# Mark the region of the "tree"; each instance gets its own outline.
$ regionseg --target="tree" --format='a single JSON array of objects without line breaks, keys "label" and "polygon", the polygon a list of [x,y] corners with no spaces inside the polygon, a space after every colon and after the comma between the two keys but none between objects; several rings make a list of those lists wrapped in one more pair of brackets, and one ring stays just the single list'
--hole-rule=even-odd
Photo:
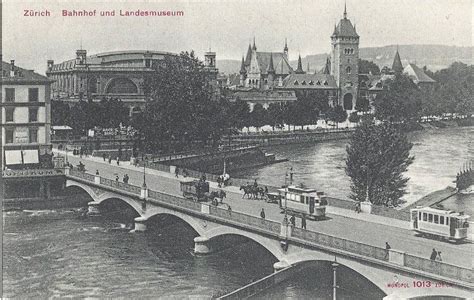
[{"label": "tree", "polygon": [[51,119],[52,125],[64,125],[69,124],[70,120],[69,121],[70,115],[70,109],[69,104],[59,100],[52,100],[51,103]]},{"label": "tree", "polygon": [[370,111],[370,105],[369,100],[365,97],[358,97],[357,99],[355,108],[357,111],[366,113],[366,112]]},{"label": "tree", "polygon": [[378,75],[380,74],[380,70],[378,66],[374,62],[362,59],[359,59],[358,65],[359,69],[359,74],[367,74],[371,73],[374,75]]},{"label": "tree", "polygon": [[251,113],[250,114],[250,124],[255,127],[256,127],[258,131],[260,127],[264,126],[267,122],[267,113],[266,109],[260,104],[258,103],[256,104],[255,104]]},{"label": "tree", "polygon": [[353,123],[357,123],[359,122],[361,118],[360,117],[357,113],[358,112],[354,112],[350,114],[348,120]]},{"label": "tree", "polygon": [[151,150],[171,148],[179,149],[196,141],[206,144],[211,141],[214,145],[227,128],[224,124],[219,124],[223,118],[219,115],[223,113],[218,101],[214,99],[208,77],[208,73],[202,62],[195,57],[194,52],[183,52],[177,57],[167,57],[162,61],[153,65],[153,72],[145,79],[145,93],[151,99],[147,102],[144,115],[145,125],[142,129],[145,135],[147,147]]},{"label": "tree", "polygon": [[267,121],[268,125],[272,126],[273,131],[276,127],[282,126],[284,123],[283,109],[280,103],[271,103],[268,108],[267,111]]},{"label": "tree", "polygon": [[342,106],[338,105],[335,106],[330,108],[329,109],[326,114],[326,115],[328,119],[336,124],[336,127],[338,127],[338,124],[345,121],[347,118],[347,113],[343,108]]},{"label": "tree", "polygon": [[413,81],[407,75],[396,75],[393,80],[387,80],[383,91],[378,94],[374,100],[375,116],[378,120],[393,122],[402,122],[414,121],[419,118],[421,113],[422,93]]},{"label": "tree", "polygon": [[250,108],[248,104],[244,101],[237,99],[234,103],[230,103],[230,107],[228,115],[230,119],[230,123],[232,127],[239,129],[250,126]]},{"label": "tree", "polygon": [[351,193],[350,198],[356,201],[368,201],[377,205],[387,205],[392,204],[396,206],[400,198],[406,193],[405,188],[409,179],[402,176],[407,168],[413,161],[415,157],[409,155],[412,145],[404,134],[396,127],[390,123],[386,122],[380,125],[375,125],[372,123],[364,122],[354,132],[346,149],[347,153],[346,164],[346,173],[351,179]]}]

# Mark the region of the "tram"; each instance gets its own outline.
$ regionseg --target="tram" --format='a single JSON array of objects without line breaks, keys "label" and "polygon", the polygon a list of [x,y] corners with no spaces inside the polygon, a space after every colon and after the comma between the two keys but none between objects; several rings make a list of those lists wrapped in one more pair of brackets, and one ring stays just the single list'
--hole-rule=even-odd
[{"label": "tram", "polygon": [[470,216],[448,210],[446,210],[428,207],[417,207],[419,208],[410,209],[411,220],[410,225],[412,230],[422,235],[432,236],[458,241],[465,239],[467,236],[467,230],[469,225],[468,220]]},{"label": "tram", "polygon": [[320,219],[325,217],[327,202],[324,192],[317,192],[316,189],[299,186],[289,186],[277,190],[280,195],[279,205],[282,210],[286,210],[291,213],[300,214],[310,219]]}]

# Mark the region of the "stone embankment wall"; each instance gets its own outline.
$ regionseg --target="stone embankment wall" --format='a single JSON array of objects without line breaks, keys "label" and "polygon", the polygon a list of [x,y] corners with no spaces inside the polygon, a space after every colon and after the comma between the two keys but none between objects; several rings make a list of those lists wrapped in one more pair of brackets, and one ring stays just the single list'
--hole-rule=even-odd
[{"label": "stone embankment wall", "polygon": [[[232,142],[240,143],[249,143],[261,145],[276,145],[291,144],[315,142],[320,142],[334,140],[346,139],[350,137],[354,129],[346,128],[340,129],[323,130],[309,131],[282,132],[274,133],[269,132],[263,133],[258,133],[235,135],[230,138]],[[222,138],[225,140],[229,138]]]},{"label": "stone embankment wall", "polygon": [[246,147],[241,149],[218,151],[210,153],[180,158],[174,158],[164,161],[160,161],[159,164],[165,165],[176,166],[182,169],[184,168],[190,170],[218,174],[222,174],[225,159],[226,163],[226,170],[229,171],[259,166],[270,163],[274,160],[269,157],[258,147]]}]

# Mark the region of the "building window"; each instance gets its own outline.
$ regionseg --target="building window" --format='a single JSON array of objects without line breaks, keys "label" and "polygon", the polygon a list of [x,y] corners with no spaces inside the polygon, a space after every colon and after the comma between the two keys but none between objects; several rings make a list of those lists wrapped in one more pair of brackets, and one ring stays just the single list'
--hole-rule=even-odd
[{"label": "building window", "polygon": [[29,102],[38,102],[38,88],[29,88],[28,91],[28,96]]},{"label": "building window", "polygon": [[29,108],[29,122],[37,122],[38,120],[38,108]]},{"label": "building window", "polygon": [[351,68],[348,66],[346,69],[346,73],[349,74],[351,74]]},{"label": "building window", "polygon": [[34,128],[30,128],[29,131],[29,143],[37,143],[38,141],[38,129]]},{"label": "building window", "polygon": [[6,113],[6,122],[14,122],[14,107],[5,107]]},{"label": "building window", "polygon": [[15,89],[13,88],[5,88],[5,102],[14,102],[15,100]]},{"label": "building window", "polygon": [[5,129],[6,139],[6,144],[13,143],[14,135],[14,129],[10,128],[6,128],[8,129]]}]

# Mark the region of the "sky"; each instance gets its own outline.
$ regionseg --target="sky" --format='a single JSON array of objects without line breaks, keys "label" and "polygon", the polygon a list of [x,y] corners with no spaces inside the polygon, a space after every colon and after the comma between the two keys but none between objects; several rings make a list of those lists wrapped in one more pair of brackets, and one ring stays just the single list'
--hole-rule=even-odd
[{"label": "sky", "polygon": [[[347,17],[355,24],[360,37],[360,47],[415,44],[433,44],[463,46],[472,46],[473,34],[473,9],[474,1],[470,0],[262,0],[242,0],[120,1],[93,1],[37,0],[33,1],[3,0],[2,13],[2,52],[4,61],[15,59],[17,65],[44,74],[47,60],[52,58],[56,63],[75,58],[76,49],[86,49],[88,54],[122,50],[152,50],[174,52],[193,49],[200,58],[209,48],[217,53],[217,59],[240,59],[246,52],[249,43],[255,37],[258,51],[282,51],[286,37],[288,41],[290,61],[296,59],[299,53],[303,56],[329,52],[331,35],[335,25],[342,17],[345,1],[347,6]],[[120,11],[183,11],[185,16],[119,16]],[[96,10],[96,16],[82,17],[62,17],[62,10],[85,10],[90,11]],[[49,11],[50,16],[24,16],[25,10]],[[100,11],[115,11],[115,17],[100,16]]]}]

